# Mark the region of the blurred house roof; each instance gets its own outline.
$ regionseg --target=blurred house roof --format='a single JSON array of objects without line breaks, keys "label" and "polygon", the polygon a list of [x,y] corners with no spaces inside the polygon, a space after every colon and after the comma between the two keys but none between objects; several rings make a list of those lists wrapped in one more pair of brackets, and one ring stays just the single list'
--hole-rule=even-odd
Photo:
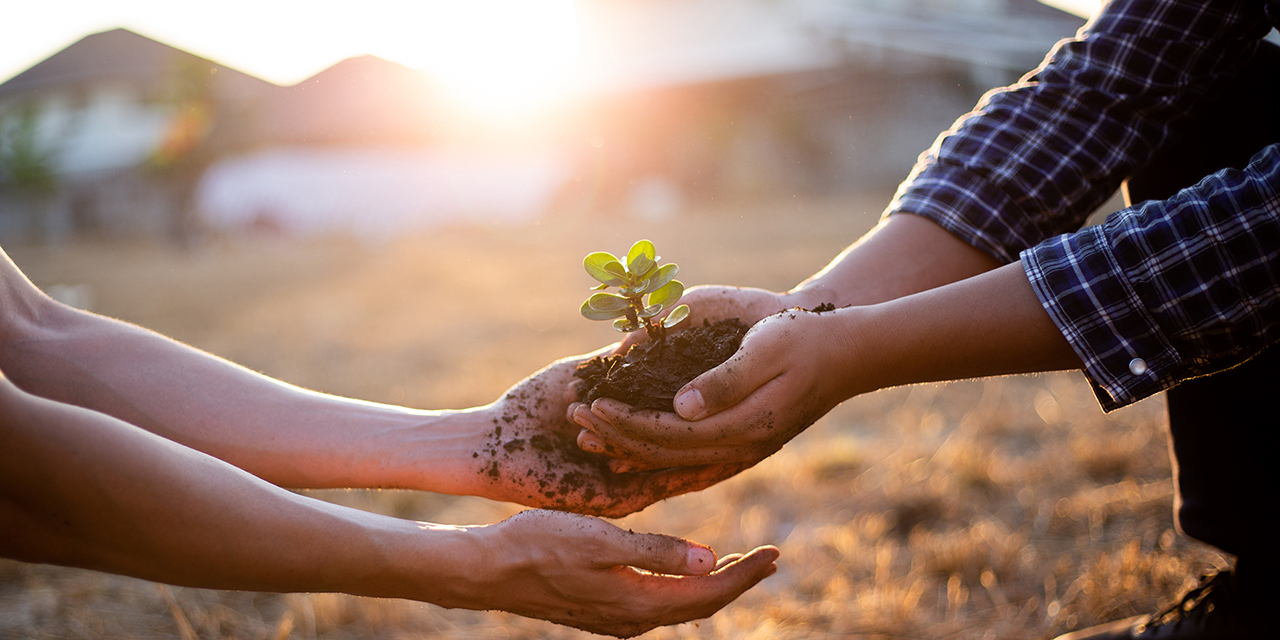
[{"label": "blurred house roof", "polygon": [[162,43],[123,28],[119,28],[86,36],[0,85],[0,100],[25,95],[30,96],[55,89],[122,81],[150,92],[162,90],[182,65],[197,63],[208,64],[210,82],[217,98],[227,100],[254,99],[275,88],[273,84]]},{"label": "blurred house roof", "polygon": [[355,143],[380,144],[423,143],[432,136],[432,123],[438,112],[436,91],[423,73],[371,55],[345,59],[296,85],[277,90],[272,96],[260,124],[262,136],[274,142],[287,143]]},{"label": "blurred house roof", "polygon": [[833,0],[793,0],[785,2],[758,0],[604,0],[582,5],[583,21],[588,27],[587,39],[589,86],[603,93],[789,73],[831,67],[878,51],[914,54],[1015,71],[1033,69],[1055,42],[1076,32],[1085,20],[1032,0],[956,0],[930,3]]}]

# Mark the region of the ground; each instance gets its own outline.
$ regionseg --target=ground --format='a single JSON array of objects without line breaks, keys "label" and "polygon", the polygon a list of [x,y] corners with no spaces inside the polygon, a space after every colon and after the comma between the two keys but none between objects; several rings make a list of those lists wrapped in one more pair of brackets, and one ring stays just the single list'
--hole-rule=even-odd
[{"label": "ground", "polygon": [[[1162,397],[1104,415],[1078,372],[896,388],[847,401],[768,461],[708,491],[665,501],[618,522],[626,528],[687,536],[727,553],[769,543],[781,547],[780,571],[709,620],[649,632],[647,638],[1037,638],[1164,604],[1187,580],[1227,559],[1174,533]],[[595,250],[623,251],[642,236],[653,240],[686,284],[725,283],[785,289],[815,271],[872,224],[888,193],[704,207],[658,225],[613,217],[550,216],[533,227],[465,226],[369,246],[351,240],[215,239],[185,251],[164,245],[85,242],[53,247],[5,247],[38,286],[72,285],[93,310],[147,326],[267,374],[321,391],[424,408],[462,407],[491,401],[508,386],[553,359],[593,349],[617,338],[607,324],[582,320],[577,309],[592,282],[579,266],[582,256]],[[0,636],[8,638],[589,638],[588,634],[507,614],[446,610],[425,604],[324,594],[264,594],[177,588],[86,571],[0,561]],[[492,523],[520,510],[516,505],[414,492],[324,492],[314,496],[401,517],[457,524]]]}]

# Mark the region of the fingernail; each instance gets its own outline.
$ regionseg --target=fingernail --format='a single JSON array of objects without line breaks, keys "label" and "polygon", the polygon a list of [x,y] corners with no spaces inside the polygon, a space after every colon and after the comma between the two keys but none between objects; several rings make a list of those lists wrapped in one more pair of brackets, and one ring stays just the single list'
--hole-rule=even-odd
[{"label": "fingernail", "polygon": [[674,401],[674,405],[677,412],[681,417],[688,419],[693,419],[701,417],[705,409],[704,401],[700,393],[697,389],[691,388],[679,394]]},{"label": "fingernail", "polygon": [[715,565],[715,556],[713,552],[708,549],[700,547],[690,547],[687,556],[687,566],[692,571],[700,573],[706,573]]},{"label": "fingernail", "polygon": [[589,416],[590,412],[580,408],[573,413],[573,421],[584,428],[589,429],[595,429],[595,424]]},{"label": "fingernail", "polygon": [[579,447],[585,451],[593,453],[603,453],[605,450],[604,444],[600,441],[592,437],[585,436],[579,439]]},{"label": "fingernail", "polygon": [[634,470],[634,467],[628,463],[619,461],[613,461],[610,466],[612,471],[615,473],[628,473]]}]

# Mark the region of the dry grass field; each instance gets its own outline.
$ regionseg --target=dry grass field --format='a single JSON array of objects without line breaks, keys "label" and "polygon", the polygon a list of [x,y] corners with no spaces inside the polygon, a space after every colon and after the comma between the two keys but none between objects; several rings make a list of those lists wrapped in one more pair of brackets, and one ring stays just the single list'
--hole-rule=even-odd
[{"label": "dry grass field", "polygon": [[[770,543],[781,548],[780,571],[709,620],[651,631],[647,638],[880,638],[965,639],[1043,638],[1076,626],[1148,610],[1167,601],[1189,579],[1226,558],[1174,534],[1161,397],[1104,416],[1081,375],[1062,373],[891,389],[849,400],[760,466],[706,491],[665,501],[620,521],[624,527],[690,537],[726,553]],[[593,349],[616,338],[607,324],[583,321],[576,310],[591,283],[579,266],[581,257],[592,250],[624,251],[635,238],[650,237],[688,285],[717,282],[785,289],[812,273],[873,223],[888,195],[702,208],[660,225],[619,218],[551,217],[525,228],[456,227],[374,246],[338,239],[300,241],[269,238],[215,240],[186,251],[167,246],[89,243],[5,249],[39,286],[83,285],[93,310],[152,328],[288,382],[327,392],[430,409],[488,403],[514,382],[553,359]],[[506,614],[442,609],[421,603],[320,594],[263,594],[178,588],[80,570],[0,561],[0,638],[580,638],[590,634]],[[401,517],[457,524],[492,523],[520,510],[516,505],[414,492],[325,491],[316,497]]]}]

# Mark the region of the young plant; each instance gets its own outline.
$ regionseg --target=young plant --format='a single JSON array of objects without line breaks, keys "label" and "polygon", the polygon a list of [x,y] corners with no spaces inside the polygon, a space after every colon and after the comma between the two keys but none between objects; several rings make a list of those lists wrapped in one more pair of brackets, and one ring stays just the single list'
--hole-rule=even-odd
[{"label": "young plant", "polygon": [[[631,247],[624,262],[608,252],[595,252],[585,257],[584,266],[587,272],[601,284],[593,288],[598,291],[584,302],[580,310],[583,316],[592,320],[614,320],[613,327],[620,332],[631,332],[644,329],[652,340],[660,340],[667,329],[677,324],[689,315],[688,305],[674,306],[683,295],[684,285],[674,278],[679,268],[673,263],[659,266],[654,245],[649,240],[640,240]],[[667,309],[672,310],[660,323],[652,319]],[[603,291],[610,287],[619,287],[618,294]]]}]

